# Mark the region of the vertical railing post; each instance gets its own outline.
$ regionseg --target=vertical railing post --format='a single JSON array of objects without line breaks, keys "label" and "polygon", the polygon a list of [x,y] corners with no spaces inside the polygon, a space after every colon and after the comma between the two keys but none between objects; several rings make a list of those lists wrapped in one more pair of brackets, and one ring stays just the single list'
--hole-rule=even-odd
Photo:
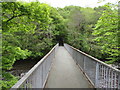
[{"label": "vertical railing post", "polygon": [[113,88],[113,70],[111,73],[111,87],[109,88]]},{"label": "vertical railing post", "polygon": [[118,89],[120,89],[120,73],[118,73]]},{"label": "vertical railing post", "polygon": [[55,58],[55,55],[57,47],[56,46],[53,52],[53,58]]},{"label": "vertical railing post", "polygon": [[111,69],[107,69],[109,70],[108,73],[109,75],[108,78],[109,76],[108,81],[108,86],[110,89],[111,81]]},{"label": "vertical railing post", "polygon": [[109,70],[107,66],[106,69],[106,88],[108,88],[109,76],[108,72]]},{"label": "vertical railing post", "polygon": [[116,80],[117,82],[116,76],[117,78],[117,73],[114,73],[114,88],[118,88],[116,86]]},{"label": "vertical railing post", "polygon": [[85,56],[83,56],[83,70],[85,73]]},{"label": "vertical railing post", "polygon": [[105,75],[106,71],[106,67],[104,65],[103,70],[104,70],[103,77],[104,77],[103,80],[103,86],[105,89],[106,85],[106,73]]},{"label": "vertical railing post", "polygon": [[99,86],[99,63],[97,61],[96,66],[96,72],[95,83],[95,87],[98,88]]},{"label": "vertical railing post", "polygon": [[[98,88],[117,88],[116,90],[120,89],[120,71],[117,71],[119,70],[113,68],[110,66],[99,60],[94,58],[94,57],[91,56],[86,54],[86,53],[83,52],[78,50],[75,48],[69,45],[65,44],[65,47],[67,50],[76,61],[81,60],[79,63],[80,67],[82,67],[83,72],[86,74],[91,81],[93,84],[94,82],[95,87]],[[95,61],[96,62],[96,66],[95,65],[94,69],[96,68],[95,73],[91,74],[92,73],[88,71],[89,69],[89,62],[92,62],[88,59],[91,59]],[[92,81],[92,79],[90,75],[94,75],[94,77],[92,77],[96,80],[94,81]],[[76,52],[76,49],[79,53],[80,54],[73,53]],[[78,55],[80,59],[76,59],[77,57]]]}]

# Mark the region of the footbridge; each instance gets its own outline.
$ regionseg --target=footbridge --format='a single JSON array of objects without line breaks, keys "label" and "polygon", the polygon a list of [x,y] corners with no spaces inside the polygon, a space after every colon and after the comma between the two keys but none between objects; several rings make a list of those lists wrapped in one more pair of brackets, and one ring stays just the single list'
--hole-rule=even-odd
[{"label": "footbridge", "polygon": [[64,46],[59,46],[58,44],[54,46],[51,51],[38,62],[32,69],[28,71],[28,73],[21,78],[11,89],[17,89],[22,88],[22,90],[29,88],[115,88],[120,89],[120,71],[114,68],[95,58],[73,47],[67,44],[64,44]]}]

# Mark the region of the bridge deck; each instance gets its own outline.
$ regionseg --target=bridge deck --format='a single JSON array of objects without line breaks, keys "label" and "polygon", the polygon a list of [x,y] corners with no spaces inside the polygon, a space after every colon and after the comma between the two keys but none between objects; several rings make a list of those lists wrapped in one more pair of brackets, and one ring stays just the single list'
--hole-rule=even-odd
[{"label": "bridge deck", "polygon": [[45,88],[92,88],[92,84],[91,86],[90,84],[82,73],[79,68],[75,63],[73,59],[68,52],[64,47],[59,47],[57,53],[56,51],[56,56],[54,62],[53,60],[53,65],[48,78]]}]

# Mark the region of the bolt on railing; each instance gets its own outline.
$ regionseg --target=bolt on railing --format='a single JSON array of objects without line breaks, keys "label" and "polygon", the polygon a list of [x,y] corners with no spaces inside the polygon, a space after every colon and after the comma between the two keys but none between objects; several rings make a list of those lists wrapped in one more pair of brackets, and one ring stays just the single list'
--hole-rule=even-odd
[{"label": "bolt on railing", "polygon": [[26,90],[26,88],[44,88],[48,75],[51,68],[52,62],[55,57],[55,53],[57,49],[58,45],[59,44],[56,44],[49,53],[40,60],[33,68],[28,71],[28,73],[25,73],[27,74],[23,76],[11,89],[11,90],[20,89],[21,87],[22,90],[25,89]]},{"label": "bolt on railing", "polygon": [[64,45],[67,50],[71,55],[75,61],[76,63],[77,64],[78,64],[81,69],[85,74],[86,76],[94,87],[97,88],[115,88],[120,89],[120,70],[114,68],[95,58],[75,48],[67,44],[64,44]]}]

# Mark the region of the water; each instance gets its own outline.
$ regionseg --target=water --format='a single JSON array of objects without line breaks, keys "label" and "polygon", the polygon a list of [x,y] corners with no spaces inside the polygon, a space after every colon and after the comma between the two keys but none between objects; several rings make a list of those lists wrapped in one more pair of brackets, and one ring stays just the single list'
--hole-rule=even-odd
[{"label": "water", "polygon": [[[31,59],[30,59],[28,60],[19,60],[14,63],[16,64],[14,64],[12,69],[7,72],[9,72],[13,75],[18,77],[19,79],[22,78],[33,66],[41,59],[37,60],[39,59],[33,59],[35,60]],[[117,63],[110,65],[115,68],[120,70],[120,62],[119,64]]]},{"label": "water", "polygon": [[34,60],[31,59],[27,60],[19,60],[14,63],[13,68],[9,71],[7,72],[9,72],[13,75],[18,77],[20,79],[22,77],[34,66],[39,60]]}]

